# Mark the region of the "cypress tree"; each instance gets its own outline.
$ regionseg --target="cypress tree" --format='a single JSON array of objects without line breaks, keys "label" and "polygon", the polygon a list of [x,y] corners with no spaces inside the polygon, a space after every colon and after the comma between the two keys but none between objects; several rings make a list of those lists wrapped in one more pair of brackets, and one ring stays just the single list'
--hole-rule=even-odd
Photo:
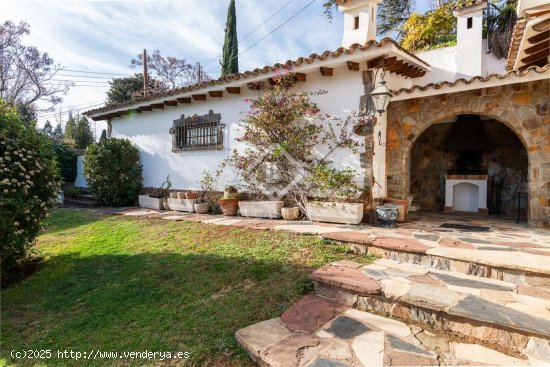
[{"label": "cypress tree", "polygon": [[234,73],[238,73],[238,50],[237,29],[237,25],[235,5],[235,0],[230,0],[225,31],[225,39],[223,51],[222,73],[222,77]]}]

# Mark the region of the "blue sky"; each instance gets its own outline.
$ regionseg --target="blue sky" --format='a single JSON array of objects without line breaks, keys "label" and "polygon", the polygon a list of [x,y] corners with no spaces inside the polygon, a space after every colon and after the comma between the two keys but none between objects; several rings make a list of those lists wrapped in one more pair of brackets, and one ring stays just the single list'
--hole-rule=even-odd
[{"label": "blue sky", "polygon": [[[0,7],[0,21],[27,21],[31,27],[31,34],[23,41],[49,54],[68,70],[128,74],[137,71],[129,68],[130,60],[145,48],[151,51],[159,49],[163,55],[184,58],[191,62],[201,62],[210,75],[217,78],[219,74],[218,60],[223,46],[225,22],[229,0],[125,1],[94,1],[2,0]],[[323,12],[322,0],[317,0],[289,22],[239,57],[239,70],[243,71],[292,59],[338,48],[341,40],[343,16],[335,11],[333,22],[329,22]],[[240,52],[268,34],[307,5],[312,0],[284,0],[276,1],[254,0],[237,0],[238,36],[242,38],[281,8],[285,6],[277,15],[239,44]],[[72,88],[60,106],[61,112],[65,114],[70,109],[83,111],[95,106],[105,100],[107,75],[65,71],[59,78],[73,80],[82,86]],[[47,119],[56,120],[51,113],[46,113],[39,119],[41,124]]]}]

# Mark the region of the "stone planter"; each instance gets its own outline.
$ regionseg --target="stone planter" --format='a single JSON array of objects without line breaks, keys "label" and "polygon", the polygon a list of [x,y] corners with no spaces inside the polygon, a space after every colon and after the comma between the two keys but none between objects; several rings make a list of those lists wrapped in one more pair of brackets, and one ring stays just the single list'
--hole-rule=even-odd
[{"label": "stone planter", "polygon": [[223,199],[218,201],[218,203],[223,213],[223,215],[228,216],[235,216],[237,215],[239,206],[238,205],[239,202],[238,199]]},{"label": "stone planter", "polygon": [[397,205],[386,204],[382,206],[377,206],[375,210],[376,214],[377,222],[383,226],[390,227],[395,225],[399,217],[399,211]]},{"label": "stone planter", "polygon": [[297,220],[300,216],[300,209],[297,207],[285,207],[281,208],[281,214],[283,219],[288,221],[292,221]]},{"label": "stone planter", "polygon": [[175,199],[169,198],[168,200],[168,204],[171,210],[188,212],[192,212],[191,213],[195,211],[194,206],[198,201],[197,199]]},{"label": "stone planter", "polygon": [[315,221],[336,223],[349,224],[359,224],[363,217],[363,211],[364,207],[362,203],[348,203],[326,202],[308,202],[307,207],[308,215],[310,220]]},{"label": "stone planter", "polygon": [[153,198],[147,195],[139,195],[138,200],[139,198],[139,203],[140,207],[145,208],[156,210],[163,210],[163,204],[164,198]]},{"label": "stone planter", "polygon": [[209,212],[210,208],[210,204],[208,203],[195,203],[194,206],[195,212],[197,212],[199,214],[205,214]]},{"label": "stone planter", "polygon": [[277,218],[281,218],[281,210],[284,205],[284,201],[239,201],[238,206],[239,204],[240,215],[246,217],[271,218],[269,219]]}]

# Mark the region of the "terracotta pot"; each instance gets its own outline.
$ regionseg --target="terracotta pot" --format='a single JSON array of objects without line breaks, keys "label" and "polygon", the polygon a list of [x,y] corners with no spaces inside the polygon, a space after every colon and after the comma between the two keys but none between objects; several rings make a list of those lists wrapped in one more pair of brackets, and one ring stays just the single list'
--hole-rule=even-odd
[{"label": "terracotta pot", "polygon": [[199,214],[205,214],[209,212],[210,208],[210,207],[209,203],[197,203],[195,204],[194,205],[195,211]]},{"label": "terracotta pot", "polygon": [[198,193],[194,192],[186,192],[186,199],[198,199],[199,196]]},{"label": "terracotta pot", "polygon": [[297,207],[284,207],[282,208],[281,209],[281,214],[284,220],[290,221],[297,220],[300,216],[300,209]]},{"label": "terracotta pot", "polygon": [[238,211],[238,199],[227,199],[223,200],[219,200],[218,202],[223,213],[223,215],[228,216],[233,216],[237,215]]},{"label": "terracotta pot", "polygon": [[177,192],[177,198],[180,199],[186,199],[186,193],[184,192]]}]

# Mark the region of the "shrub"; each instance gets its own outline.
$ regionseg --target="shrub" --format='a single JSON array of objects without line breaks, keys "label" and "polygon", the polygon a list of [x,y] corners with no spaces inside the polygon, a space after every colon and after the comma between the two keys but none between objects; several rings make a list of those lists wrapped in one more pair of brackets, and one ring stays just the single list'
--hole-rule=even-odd
[{"label": "shrub", "polygon": [[67,146],[58,142],[53,145],[55,156],[56,156],[60,174],[62,178],[65,183],[74,183],[77,176],[77,157],[76,153]]},{"label": "shrub", "polygon": [[47,137],[36,130],[34,123],[25,124],[14,109],[0,99],[0,214],[1,280],[3,285],[17,278],[23,266],[30,258],[35,240],[50,209],[56,202],[60,186],[60,179],[51,141]]},{"label": "shrub", "polygon": [[123,139],[109,138],[89,146],[85,154],[84,167],[84,172],[86,176],[89,188],[97,201],[105,205],[116,206],[130,205],[134,203],[142,187],[142,167],[139,161],[139,151],[129,140]]}]

